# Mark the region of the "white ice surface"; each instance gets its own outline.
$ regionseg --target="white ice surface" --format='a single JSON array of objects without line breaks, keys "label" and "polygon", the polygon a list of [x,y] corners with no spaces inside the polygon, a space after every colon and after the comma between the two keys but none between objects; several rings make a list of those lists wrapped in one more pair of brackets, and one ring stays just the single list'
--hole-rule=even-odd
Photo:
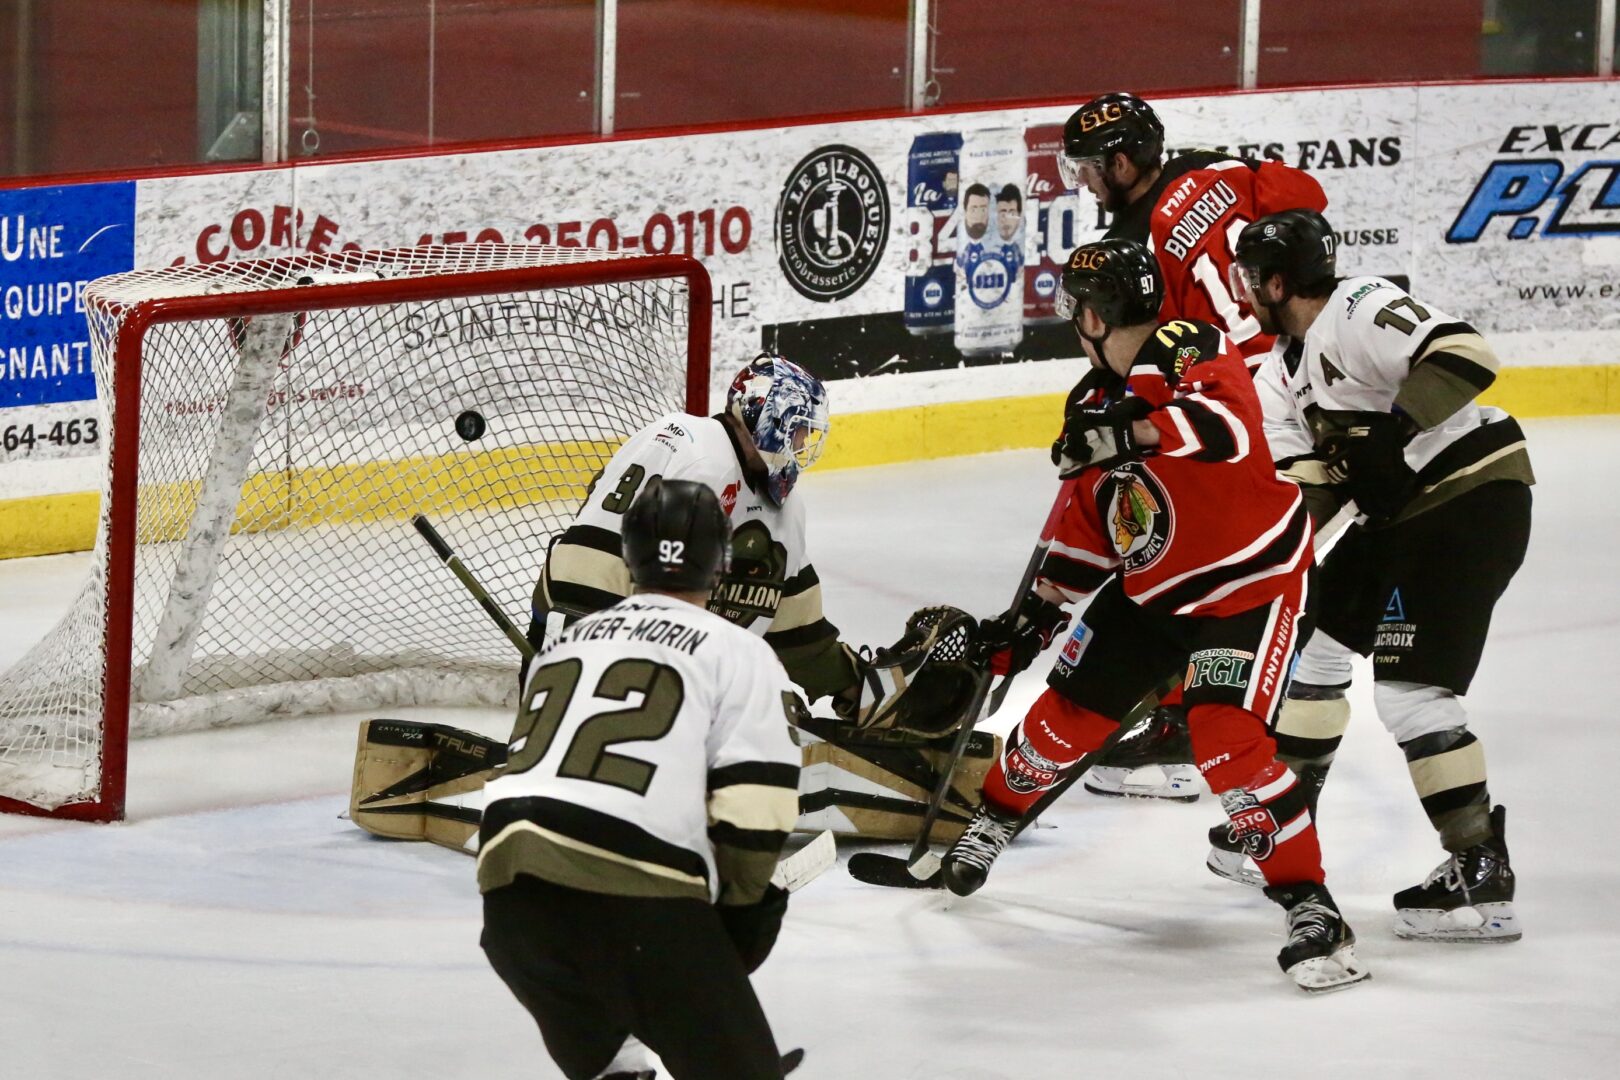
[{"label": "white ice surface", "polygon": [[[809,1049],[801,1077],[813,1078],[1322,1077],[1609,1077],[1620,1073],[1620,829],[1614,809],[1620,750],[1612,677],[1620,652],[1620,420],[1565,420],[1529,424],[1539,483],[1531,557],[1504,599],[1468,709],[1490,757],[1493,794],[1506,804],[1525,940],[1508,946],[1418,945],[1393,938],[1389,893],[1419,880],[1441,856],[1396,748],[1371,714],[1364,670],[1353,694],[1356,715],[1323,802],[1321,827],[1331,886],[1356,928],[1374,980],[1347,993],[1308,999],[1276,970],[1281,914],[1259,895],[1216,879],[1203,868],[1204,834],[1220,813],[1210,797],[1190,806],[1111,802],[1075,792],[1003,858],[986,890],[967,900],[862,887],[835,868],[795,898],[781,942],[755,980],[782,1045]],[[0,819],[0,1078],[556,1077],[532,1024],[481,959],[471,860],[443,849],[370,840],[343,820],[356,717],[289,722],[139,742],[132,748],[130,822],[104,827]],[[1040,453],[1014,453],[808,477],[812,546],[832,617],[853,641],[889,642],[912,607],[947,600],[985,615],[1005,606],[1055,484]],[[50,623],[84,569],[82,556],[0,563],[0,663],[7,663]],[[1010,722],[1036,694],[1041,680],[1026,674],[999,719]],[[443,720],[498,731],[505,716],[439,711]]]}]

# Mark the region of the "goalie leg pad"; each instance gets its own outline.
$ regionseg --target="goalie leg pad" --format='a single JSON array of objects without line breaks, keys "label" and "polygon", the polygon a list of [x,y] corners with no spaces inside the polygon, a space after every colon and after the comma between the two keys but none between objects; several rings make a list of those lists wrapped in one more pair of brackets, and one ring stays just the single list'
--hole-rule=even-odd
[{"label": "goalie leg pad", "polygon": [[351,820],[363,830],[384,838],[428,841],[470,853],[474,850],[483,807],[483,786],[505,760],[506,744],[478,734],[444,725],[388,719],[363,720],[360,727],[349,810]]},{"label": "goalie leg pad", "polygon": [[[828,829],[837,834],[876,839],[914,840],[938,777],[950,755],[950,740],[925,740],[897,731],[851,731],[844,729],[827,733],[838,741],[817,741],[802,746],[798,831]],[[934,843],[949,843],[959,835],[979,803],[985,776],[1001,754],[1001,740],[986,732],[974,732],[953,774],[951,788],[929,835]]]}]

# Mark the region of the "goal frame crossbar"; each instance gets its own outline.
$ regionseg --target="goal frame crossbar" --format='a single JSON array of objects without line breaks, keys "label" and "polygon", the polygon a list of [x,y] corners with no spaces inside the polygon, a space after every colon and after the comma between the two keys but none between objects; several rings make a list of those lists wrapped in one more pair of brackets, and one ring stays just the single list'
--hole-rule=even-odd
[{"label": "goal frame crossbar", "polygon": [[[129,724],[132,703],[133,583],[135,569],[143,346],[148,331],[161,324],[317,311],[656,280],[683,279],[688,287],[688,348],[685,384],[686,412],[704,416],[708,408],[713,296],[709,274],[697,259],[680,255],[648,255],[372,281],[338,282],[233,293],[148,298],[120,308],[114,362],[108,492],[106,614],[103,642],[105,660],[99,796],[95,799],[69,802],[50,810],[0,794],[0,812],[100,823],[123,820],[127,787]],[[283,259],[290,271],[300,266],[300,256]]]}]

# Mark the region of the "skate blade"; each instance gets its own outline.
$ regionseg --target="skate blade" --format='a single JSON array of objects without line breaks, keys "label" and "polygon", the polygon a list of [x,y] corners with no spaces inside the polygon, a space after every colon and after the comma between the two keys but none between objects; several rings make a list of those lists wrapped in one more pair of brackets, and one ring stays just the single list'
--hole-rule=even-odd
[{"label": "skate blade", "polygon": [[1520,940],[1522,932],[1511,902],[1494,902],[1462,907],[1450,910],[1430,909],[1397,909],[1394,929],[1397,937],[1407,940],[1435,941],[1445,943],[1507,943]]},{"label": "skate blade", "polygon": [[1217,876],[1240,885],[1256,888],[1264,888],[1265,880],[1261,873],[1250,867],[1247,856],[1212,847],[1206,859],[1206,867]]},{"label": "skate blade", "polygon": [[1136,768],[1093,766],[1086,773],[1082,784],[1088,792],[1106,797],[1126,797],[1190,803],[1197,801],[1201,793],[1196,769],[1192,765],[1180,766],[1144,766]]},{"label": "skate blade", "polygon": [[1302,991],[1313,994],[1331,993],[1348,988],[1371,977],[1370,972],[1357,958],[1352,945],[1346,945],[1327,957],[1319,957],[1300,961],[1288,969],[1287,973]]}]

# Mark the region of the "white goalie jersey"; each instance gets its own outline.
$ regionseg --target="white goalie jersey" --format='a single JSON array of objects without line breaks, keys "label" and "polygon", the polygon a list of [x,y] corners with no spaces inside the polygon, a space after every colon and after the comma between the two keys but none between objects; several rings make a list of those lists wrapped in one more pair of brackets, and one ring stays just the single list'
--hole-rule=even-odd
[{"label": "white goalie jersey", "polygon": [[839,692],[854,680],[853,671],[839,644],[836,628],[824,618],[819,578],[806,556],[806,521],[802,494],[791,494],[780,507],[750,484],[736,437],[721,418],[671,414],[652,422],[624,443],[603,470],[577,518],[553,546],[533,602],[536,625],[550,618],[553,631],[568,617],[596,611],[629,594],[631,580],[620,553],[623,514],[653,476],[699,482],[716,492],[732,526],[732,566],[714,591],[709,610],[755,634],[763,636],[810,699]]},{"label": "white goalie jersey", "polygon": [[528,671],[505,766],[487,785],[479,859],[479,887],[488,892],[522,872],[585,891],[644,896],[687,896],[729,903],[751,903],[761,896],[797,814],[798,750],[788,733],[793,688],[776,656],[759,638],[696,606],[664,595],[642,593],[576,621]]}]

